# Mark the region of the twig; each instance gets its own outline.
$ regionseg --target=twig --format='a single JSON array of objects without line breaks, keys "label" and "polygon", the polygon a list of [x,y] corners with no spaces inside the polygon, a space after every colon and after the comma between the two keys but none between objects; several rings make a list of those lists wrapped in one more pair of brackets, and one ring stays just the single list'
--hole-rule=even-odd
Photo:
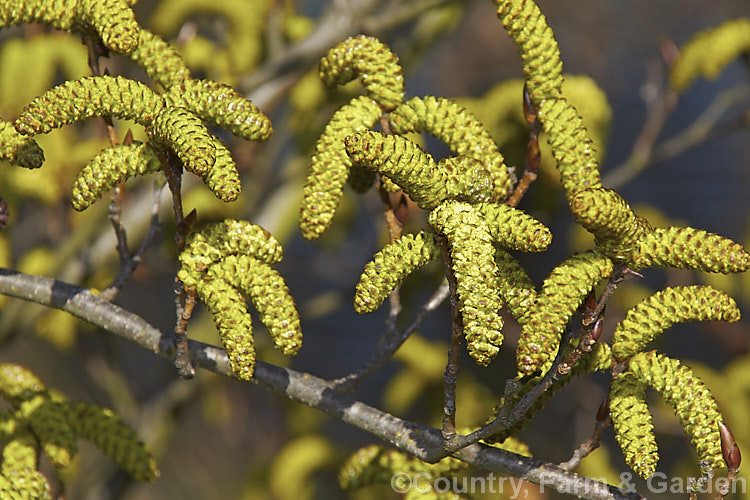
[{"label": "twig", "polygon": [[541,131],[541,124],[538,119],[537,112],[534,108],[527,90],[526,84],[524,84],[523,95],[523,107],[526,120],[530,127],[530,132],[525,163],[524,171],[512,194],[505,203],[510,206],[515,207],[517,206],[533,182],[537,179],[541,156],[538,138],[538,136]]},{"label": "twig", "polygon": [[595,426],[592,434],[587,441],[579,445],[569,460],[560,464],[560,467],[569,471],[575,470],[580,464],[581,460],[587,456],[592,452],[599,447],[604,430],[610,425],[611,421],[608,404],[608,400],[606,398],[601,404],[597,412]]},{"label": "twig", "polygon": [[408,338],[424,321],[449,295],[449,288],[447,282],[443,282],[440,286],[419,310],[413,322],[403,331],[395,331],[387,330],[382,343],[376,354],[358,371],[335,380],[329,382],[331,387],[342,393],[354,391],[359,384],[386,363]]},{"label": "twig", "polygon": [[[151,209],[150,225],[146,234],[135,253],[123,262],[122,257],[126,253],[118,251],[121,257],[121,264],[120,271],[117,277],[112,284],[101,292],[101,295],[104,300],[112,301],[143,259],[145,252],[151,244],[161,228],[159,217],[159,211],[161,196],[164,187],[164,183],[156,181],[154,185],[153,192],[153,201]],[[118,248],[121,241],[126,246],[126,236],[122,227],[123,234],[122,238],[118,237]],[[119,219],[120,211],[117,211],[117,217],[118,225],[122,226]],[[124,250],[127,252],[127,246]]]},{"label": "twig", "polygon": [[455,423],[456,406],[455,401],[455,394],[458,371],[458,359],[460,352],[461,340],[464,334],[461,314],[459,309],[457,293],[457,282],[453,270],[449,242],[443,235],[436,238],[440,247],[450,294],[452,324],[451,331],[451,343],[444,375],[444,410],[442,436],[446,443],[452,442],[456,438]]},{"label": "twig", "polygon": [[[257,361],[252,382],[295,401],[317,409],[339,420],[359,428],[420,459],[427,459],[443,448],[443,440],[440,430],[405,421],[331,389],[328,383],[318,377]],[[173,359],[175,348],[174,337],[154,327],[137,315],[96,297],[89,290],[48,278],[29,275],[12,270],[0,269],[0,293],[64,310],[96,326],[127,339],[156,354],[169,359]],[[481,469],[521,478],[554,490],[571,494],[590,500],[641,500],[643,497],[565,470],[556,465],[477,443],[452,454],[453,456]],[[192,340],[189,342],[191,358],[197,366],[222,375],[234,377],[225,350]]]},{"label": "twig", "polygon": [[[195,291],[186,289],[176,275],[174,283],[176,314],[176,322],[174,331],[176,348],[175,353],[174,364],[180,376],[187,379],[191,378],[195,375],[195,370],[191,362],[186,331],[187,323],[191,316],[196,302]],[[176,250],[178,254],[184,249],[187,236],[192,228],[196,215],[195,210],[184,218],[181,195],[181,186],[182,166],[180,162],[170,154],[158,153],[172,196],[176,227],[175,238]]]},{"label": "twig", "polygon": [[658,145],[654,148],[648,165],[652,165],[673,158],[693,147],[710,141],[714,139],[725,137],[731,133],[747,129],[748,121],[744,114],[737,119],[722,126],[717,125],[721,118],[730,110],[750,96],[750,86],[744,84],[721,92],[691,125],[681,132]]},{"label": "twig", "polygon": [[646,102],[647,114],[641,131],[634,144],[630,154],[626,160],[612,169],[603,179],[603,183],[613,189],[618,189],[636,177],[648,164],[656,141],[663,128],[667,118],[675,108],[677,101],[677,95],[673,90],[666,88],[664,81],[664,64],[654,64],[651,69],[649,78],[642,88],[642,93]]}]

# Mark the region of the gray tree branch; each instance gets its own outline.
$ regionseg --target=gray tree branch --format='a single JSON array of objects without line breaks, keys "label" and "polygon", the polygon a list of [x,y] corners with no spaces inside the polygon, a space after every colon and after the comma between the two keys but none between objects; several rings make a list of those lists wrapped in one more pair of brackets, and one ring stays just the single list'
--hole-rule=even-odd
[{"label": "gray tree branch", "polygon": [[[359,428],[404,451],[424,460],[431,460],[442,455],[443,442],[440,430],[406,421],[333,390],[326,381],[312,375],[257,361],[253,382],[260,386],[322,411],[337,419]],[[99,298],[88,289],[44,277],[33,276],[9,269],[0,269],[0,293],[63,310],[83,320],[137,344],[153,353],[171,360],[174,356],[175,346],[172,333],[159,330],[137,315]],[[521,478],[544,487],[592,500],[626,499],[635,500],[643,497],[565,470],[556,465],[476,443],[455,452],[454,456],[480,469]],[[223,349],[192,340],[189,344],[191,358],[196,366],[230,377],[234,377]]]}]

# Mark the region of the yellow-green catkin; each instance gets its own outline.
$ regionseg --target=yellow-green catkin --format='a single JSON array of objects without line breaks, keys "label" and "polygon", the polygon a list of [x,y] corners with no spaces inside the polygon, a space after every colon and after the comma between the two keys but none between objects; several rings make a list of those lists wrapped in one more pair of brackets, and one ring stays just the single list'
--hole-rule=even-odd
[{"label": "yellow-green catkin", "polygon": [[261,322],[266,325],[277,349],[285,355],[296,355],[302,344],[302,335],[299,316],[293,299],[282,277],[266,263],[246,255],[234,255],[226,257],[220,264],[213,265],[211,275],[225,280],[243,291],[246,296],[250,298],[255,308],[259,313]]},{"label": "yellow-green catkin", "polygon": [[[479,192],[490,199],[477,201],[502,201],[507,197],[512,187],[510,175],[497,146],[487,130],[476,117],[450,99],[427,96],[423,98],[415,97],[398,107],[390,116],[392,127],[395,133],[402,134],[410,132],[426,132],[441,140],[457,155],[464,155],[479,160],[487,175],[487,187]],[[466,174],[471,174],[473,170],[468,170]],[[449,163],[444,166],[450,169]],[[466,184],[472,184],[467,179]],[[452,170],[456,171],[455,165]]]},{"label": "yellow-green catkin", "polygon": [[94,76],[66,82],[48,91],[28,104],[14,123],[16,130],[25,135],[32,135],[49,132],[53,129],[95,116],[111,116],[116,118],[133,120],[142,125],[149,125],[164,107],[164,99],[142,83],[119,76]]},{"label": "yellow-green catkin", "polygon": [[597,251],[588,251],[580,254],[575,254],[556,266],[545,280],[533,308],[526,317],[521,331],[516,356],[520,376],[529,375],[549,367],[558,350],[563,332],[569,320],[591,290],[603,279],[611,275],[614,266],[611,260]]},{"label": "yellow-green catkin", "polygon": [[597,247],[605,254],[613,260],[623,262],[628,261],[646,233],[653,230],[645,219],[637,215],[626,201],[613,190],[602,188],[594,188],[580,191],[571,199],[570,206],[577,222],[594,235]]},{"label": "yellow-green catkin", "polygon": [[28,499],[41,500],[52,500],[51,488],[43,474],[33,469],[21,469],[0,475],[0,493],[4,498],[24,500]]},{"label": "yellow-green catkin", "polygon": [[243,220],[227,219],[209,224],[204,228],[189,235],[187,239],[184,251],[179,255],[181,266],[180,277],[184,285],[188,287],[196,286],[210,265],[219,261],[231,255],[247,255],[266,263],[271,264],[281,261],[283,254],[282,246],[269,232],[259,226]]},{"label": "yellow-green catkin", "polygon": [[46,390],[43,383],[33,372],[22,366],[11,363],[0,363],[0,395],[13,405],[17,405],[21,402],[34,396]]},{"label": "yellow-green catkin", "polygon": [[147,130],[149,137],[154,144],[167,147],[175,153],[186,169],[197,175],[202,177],[206,175],[215,162],[215,150],[213,140],[200,119],[186,109],[177,107],[165,107],[153,122],[151,127]]},{"label": "yellow-green catkin", "polygon": [[714,468],[726,466],[723,458],[718,425],[723,421],[716,402],[707,387],[688,367],[681,364],[678,360],[651,351],[638,353],[632,357],[628,365],[628,370],[640,380],[658,392],[672,408],[679,419],[700,459],[705,460]]},{"label": "yellow-green catkin", "polygon": [[334,114],[315,146],[315,150],[309,170],[307,180],[303,189],[303,199],[300,210],[300,226],[303,236],[308,239],[316,239],[329,227],[340,201],[352,164],[345,150],[344,140],[347,136],[374,127],[382,113],[377,103],[367,96],[361,96],[353,99]]},{"label": "yellow-green catkin", "polygon": [[484,203],[479,203],[474,206],[484,217],[493,240],[498,246],[528,252],[537,252],[544,251],[552,241],[552,233],[545,225],[521,210],[504,204]]},{"label": "yellow-green catkin", "polygon": [[509,35],[516,45],[522,60],[525,78],[531,102],[538,107],[543,100],[559,98],[563,80],[559,47],[550,28],[547,24],[546,19],[539,8],[533,0],[495,0],[498,10],[497,14]]},{"label": "yellow-green catkin", "polygon": [[725,293],[708,286],[682,286],[671,288],[667,288],[647,298],[629,310],[626,316],[618,325],[613,336],[612,347],[615,358],[619,361],[624,360],[640,351],[657,336],[675,324],[692,321],[722,321],[735,322],[740,319],[740,312],[735,301]]},{"label": "yellow-green catkin", "polygon": [[469,203],[490,202],[497,198],[492,177],[481,160],[465,155],[460,155],[453,157],[447,157],[438,162],[438,170],[444,174],[446,179],[446,197],[453,200],[469,202]]},{"label": "yellow-green catkin", "polygon": [[555,158],[562,185],[569,202],[580,190],[601,188],[601,180],[598,168],[597,157],[592,141],[575,108],[563,97],[552,99],[547,99],[541,102],[538,109],[538,118],[547,137],[552,153]]},{"label": "yellow-green catkin", "polygon": [[346,151],[354,165],[360,165],[394,181],[421,209],[431,209],[447,198],[446,180],[433,158],[415,143],[401,136],[393,135],[387,136],[379,132],[365,131],[345,137]]},{"label": "yellow-green catkin", "polygon": [[499,352],[503,339],[501,331],[503,322],[499,312],[502,305],[497,285],[498,277],[497,267],[494,261],[494,249],[489,229],[481,214],[468,204],[459,202],[444,202],[429,214],[429,221],[437,233],[445,235],[449,243],[452,269],[456,282],[456,293],[464,331],[470,356],[480,365],[487,366]]},{"label": "yellow-green catkin", "polygon": [[180,54],[173,45],[147,30],[142,28],[139,32],[139,40],[136,49],[129,54],[130,58],[144,70],[151,80],[160,85],[163,89],[167,89],[190,78],[190,70]]},{"label": "yellow-green catkin", "polygon": [[32,139],[19,134],[15,129],[11,123],[0,120],[0,158],[6,160],[12,164],[30,169],[40,168],[44,160],[44,153],[37,143]]},{"label": "yellow-green catkin", "polygon": [[47,24],[64,31],[94,32],[99,36],[104,46],[118,53],[127,54],[131,53],[137,45],[139,27],[129,3],[124,0],[1,0],[0,5],[0,26],[9,26],[27,23],[38,23]]},{"label": "yellow-green catkin", "polygon": [[125,471],[135,479],[141,481],[153,481],[158,478],[159,472],[156,463],[144,443],[140,441],[134,431],[124,423],[120,417],[108,409],[94,405],[73,402],[65,405],[68,416],[68,421],[76,435],[92,442],[106,455],[114,461]]},{"label": "yellow-green catkin", "polygon": [[354,302],[354,310],[361,314],[371,312],[377,309],[388,296],[391,291],[410,273],[429,262],[439,258],[440,251],[432,235],[423,231],[416,234],[406,234],[390,243],[376,253],[372,260],[366,264],[365,268],[356,287]]},{"label": "yellow-green catkin", "polygon": [[697,34],[680,49],[679,57],[675,63],[670,69],[669,78],[670,85],[674,90],[681,92],[687,89],[699,75],[709,79],[715,79],[729,62],[750,49],[750,18],[738,18],[727,21],[716,27],[705,30]]},{"label": "yellow-green catkin", "polygon": [[531,309],[536,300],[537,292],[535,287],[525,270],[516,259],[505,250],[501,248],[497,248],[495,254],[495,262],[498,268],[498,290],[502,299],[506,304],[510,312],[519,323],[523,324],[524,318]]},{"label": "yellow-green catkin", "polygon": [[320,77],[327,86],[342,85],[356,78],[360,79],[368,96],[376,102],[385,111],[391,111],[401,104],[405,93],[403,73],[397,56],[384,44],[375,38],[363,35],[351,37],[331,48],[321,60],[318,65]]},{"label": "yellow-green catkin", "polygon": [[110,48],[117,53],[128,54],[135,50],[138,43],[138,35],[139,27],[129,3],[125,0],[77,0],[76,9],[79,25],[85,29],[93,29],[100,37],[104,46]]},{"label": "yellow-green catkin", "polygon": [[750,254],[745,251],[743,246],[727,238],[701,230],[689,227],[669,227],[657,229],[645,235],[640,241],[637,249],[633,256],[632,265],[634,269],[653,267],[669,267],[693,269],[709,272],[724,273],[739,273],[750,269]]},{"label": "yellow-green catkin", "polygon": [[90,161],[79,173],[74,182],[72,190],[72,203],[75,210],[82,211],[119,183],[137,175],[143,175],[159,171],[161,167],[161,163],[153,150],[149,145],[141,143],[135,143],[130,145],[119,145],[105,149]]},{"label": "yellow-green catkin", "polygon": [[69,403],[56,403],[45,397],[27,416],[31,429],[41,445],[42,449],[52,464],[56,467],[66,467],[70,465],[77,451],[75,435],[67,418],[65,405]]},{"label": "yellow-green catkin", "polygon": [[12,472],[22,470],[32,470],[37,469],[38,465],[39,449],[39,443],[33,433],[27,428],[21,428],[16,430],[9,441],[5,442],[2,451],[2,462],[0,465],[0,472],[4,475],[8,475]]},{"label": "yellow-green catkin", "polygon": [[[446,457],[434,464],[429,464],[407,454],[396,450],[388,449],[378,445],[370,445],[358,450],[348,458],[339,471],[338,478],[339,486],[346,491],[350,491],[368,485],[376,483],[389,483],[396,472],[412,475],[422,473],[429,479],[433,479],[455,473],[467,467],[466,463],[452,457]],[[432,483],[428,479],[427,483]]]},{"label": "yellow-green catkin", "polygon": [[212,135],[208,135],[214,150],[214,163],[205,175],[201,176],[204,182],[217,198],[225,202],[231,202],[237,200],[242,190],[240,176],[237,166],[229,150],[220,139]]},{"label": "yellow-green catkin", "polygon": [[609,392],[609,408],[616,439],[623,452],[626,464],[645,480],[654,474],[659,457],[652,421],[645,396],[646,384],[633,374],[626,372],[614,377]]},{"label": "yellow-green catkin", "polygon": [[205,80],[188,79],[171,86],[165,96],[167,103],[173,106],[184,107],[204,120],[247,140],[254,141],[267,141],[274,132],[270,119],[248,99],[228,85]]},{"label": "yellow-green catkin", "polygon": [[252,320],[247,308],[245,300],[241,293],[229,283],[222,279],[214,279],[210,277],[196,288],[200,299],[211,313],[223,346],[226,352],[233,372],[242,380],[250,380],[254,372],[254,366],[256,357],[252,329]]},{"label": "yellow-green catkin", "polygon": [[31,23],[47,24],[63,31],[71,31],[77,23],[78,13],[76,7],[78,0],[0,0],[0,26],[7,27],[20,24]]}]

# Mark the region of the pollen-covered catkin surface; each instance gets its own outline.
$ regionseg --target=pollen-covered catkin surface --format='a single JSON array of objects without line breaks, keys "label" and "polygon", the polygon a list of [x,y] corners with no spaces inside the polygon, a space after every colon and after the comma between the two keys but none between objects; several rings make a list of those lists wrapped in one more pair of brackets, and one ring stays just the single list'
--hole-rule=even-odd
[{"label": "pollen-covered catkin surface", "polygon": [[206,176],[215,163],[215,152],[214,139],[199,118],[186,109],[177,107],[164,107],[147,130],[150,139],[155,145],[173,150],[187,170],[201,177]]},{"label": "pollen-covered catkin surface", "polygon": [[642,349],[658,335],[677,323],[693,321],[724,321],[735,322],[740,319],[740,311],[735,301],[725,293],[708,286],[681,286],[662,290],[647,298],[629,310],[626,316],[618,325],[613,336],[612,347],[615,358],[619,361],[625,360]]},{"label": "pollen-covered catkin surface", "polygon": [[346,152],[353,163],[364,167],[390,179],[402,188],[421,209],[431,209],[447,198],[446,180],[433,158],[415,143],[401,136],[393,135],[387,136],[379,132],[365,131],[347,136],[345,140]]},{"label": "pollen-covered catkin surface", "polygon": [[723,420],[716,402],[707,387],[688,367],[681,364],[679,360],[670,358],[652,351],[635,354],[628,363],[628,370],[634,374],[643,382],[658,392],[672,408],[679,419],[700,459],[707,460],[713,468],[725,467],[722,452],[718,424]]},{"label": "pollen-covered catkin surface", "polygon": [[321,60],[318,66],[320,77],[327,86],[342,85],[356,78],[360,78],[368,96],[375,101],[384,111],[391,111],[401,103],[405,93],[403,73],[397,56],[384,44],[375,38],[363,35],[351,37],[331,48]]},{"label": "pollen-covered catkin surface", "polygon": [[506,30],[518,49],[522,62],[529,95],[533,104],[537,107],[545,100],[559,97],[563,81],[562,74],[562,63],[560,57],[560,51],[551,28],[547,25],[546,18],[533,0],[493,0],[498,8],[497,14]]},{"label": "pollen-covered catkin surface", "polygon": [[355,311],[361,314],[372,312],[378,308],[391,292],[405,277],[416,269],[430,262],[439,258],[440,252],[432,235],[424,231],[414,234],[406,234],[391,242],[374,255],[373,260],[366,264],[364,270],[356,287],[354,306]]},{"label": "pollen-covered catkin surface", "polygon": [[352,164],[345,150],[344,139],[349,135],[373,127],[378,121],[382,111],[374,100],[363,95],[353,99],[334,114],[315,146],[315,150],[303,190],[303,199],[300,210],[300,226],[303,236],[307,239],[316,239],[329,227],[340,201]]},{"label": "pollen-covered catkin surface", "polygon": [[142,83],[119,76],[94,76],[66,82],[46,92],[27,105],[16,120],[14,126],[19,133],[26,135],[45,133],[62,126],[93,117],[106,116],[131,120],[145,126],[149,125],[164,107],[164,99]]},{"label": "pollen-covered catkin surface", "polygon": [[727,238],[701,230],[689,227],[669,227],[656,229],[645,235],[640,241],[637,249],[633,256],[632,265],[634,269],[654,267],[668,267],[694,269],[708,272],[721,273],[739,273],[750,269],[750,255],[744,250],[743,246]]},{"label": "pollen-covered catkin surface", "polygon": [[49,25],[64,31],[70,31],[77,23],[77,14],[76,6],[79,0],[0,0],[0,26],[7,27],[20,24],[31,23],[40,23]]},{"label": "pollen-covered catkin surface", "polygon": [[39,444],[36,437],[27,426],[23,428],[17,429],[9,441],[5,442],[2,451],[0,467],[0,473],[7,475],[15,471],[28,470],[34,470],[38,468],[39,448]]},{"label": "pollen-covered catkin surface", "polygon": [[214,164],[202,177],[203,181],[218,199],[225,202],[231,202],[237,200],[242,190],[240,175],[231,153],[221,140],[213,135],[208,135],[214,150]]},{"label": "pollen-covered catkin surface", "polygon": [[105,454],[136,480],[143,481],[155,481],[159,475],[159,471],[155,462],[144,443],[140,441],[134,431],[122,421],[120,417],[108,409],[93,405],[77,402],[72,402],[63,406],[67,409],[68,421],[76,435],[92,442]]},{"label": "pollen-covered catkin surface", "polygon": [[81,211],[87,208],[104,194],[108,192],[117,184],[137,175],[143,175],[159,171],[161,167],[161,163],[151,147],[142,143],[134,143],[130,145],[119,145],[105,149],[93,158],[79,173],[74,182],[72,190],[72,203],[75,210]]},{"label": "pollen-covered catkin surface", "polygon": [[22,366],[12,363],[0,363],[0,395],[9,402],[15,406],[41,392],[46,390],[45,386],[41,380],[33,372]]},{"label": "pollen-covered catkin surface", "polygon": [[52,500],[51,489],[45,477],[39,471],[32,469],[22,469],[9,472],[9,473],[0,475],[0,493],[5,498],[13,500],[25,500],[29,499],[40,500]]},{"label": "pollen-covered catkin surface", "polygon": [[497,198],[492,177],[481,161],[470,156],[460,155],[459,156],[442,158],[437,166],[438,170],[442,171],[446,179],[446,197],[453,200],[469,202],[469,203],[490,202]]},{"label": "pollen-covered catkin surface", "polygon": [[646,220],[638,215],[631,209],[629,204],[613,190],[602,188],[593,188],[578,192],[571,200],[570,207],[576,220],[580,224],[595,237],[597,246],[601,251],[614,260],[621,261],[628,261],[646,233],[653,230]]},{"label": "pollen-covered catkin surface", "polygon": [[451,265],[456,281],[456,292],[469,355],[480,365],[487,366],[499,352],[503,339],[501,331],[503,322],[499,312],[502,305],[497,285],[498,275],[494,259],[495,252],[489,230],[482,216],[470,204],[458,202],[444,202],[429,214],[429,221],[437,233],[446,235],[450,248]]},{"label": "pollen-covered catkin surface", "polygon": [[185,287],[193,287],[203,280],[203,275],[211,264],[218,262],[231,255],[247,255],[266,263],[271,264],[281,261],[283,254],[282,246],[269,232],[259,226],[243,220],[227,219],[209,224],[204,228],[189,235],[184,249],[179,256],[181,267],[179,276]]},{"label": "pollen-covered catkin surface", "polygon": [[15,129],[12,123],[6,122],[0,119],[0,158],[6,160],[15,165],[30,169],[35,169],[40,167],[44,160],[44,153],[37,143],[32,139],[20,134]]},{"label": "pollen-covered catkin surface", "polygon": [[548,143],[557,162],[557,167],[566,196],[569,201],[580,191],[586,189],[601,188],[601,182],[596,155],[593,147],[593,143],[576,110],[564,97],[552,99],[547,99],[540,103],[538,110],[538,117],[547,136]]},{"label": "pollen-covered catkin surface", "polygon": [[[455,154],[474,158],[480,162],[489,178],[488,185],[476,194],[490,199],[477,201],[501,201],[507,197],[512,187],[511,179],[503,158],[496,144],[487,130],[476,117],[454,101],[446,98],[437,98],[430,95],[423,98],[415,97],[404,103],[389,115],[393,131],[399,134],[405,134],[411,132],[426,132],[444,142]],[[468,180],[464,182],[468,185],[472,182]],[[461,165],[455,165],[453,171]],[[448,163],[445,168],[452,168]]]},{"label": "pollen-covered catkin surface", "polygon": [[94,30],[100,37],[105,47],[112,48],[115,52],[127,55],[135,49],[138,43],[139,26],[135,18],[135,14],[126,0],[77,0],[76,7],[78,22],[82,27]]},{"label": "pollen-covered catkin surface", "polygon": [[504,204],[484,203],[479,203],[474,206],[484,217],[493,240],[498,246],[528,252],[535,252],[544,251],[552,241],[552,233],[545,225],[523,211]]},{"label": "pollen-covered catkin surface", "polygon": [[530,310],[536,300],[537,292],[533,283],[525,270],[515,258],[502,248],[497,248],[495,254],[495,262],[498,268],[498,288],[501,298],[506,304],[510,312],[513,316],[520,324],[524,324],[524,319]]},{"label": "pollen-covered catkin surface", "polygon": [[623,453],[626,463],[640,476],[645,479],[653,475],[659,458],[657,445],[651,416],[645,397],[646,384],[633,374],[626,372],[615,377],[612,381],[609,393],[609,408],[616,439]]},{"label": "pollen-covered catkin surface", "polygon": [[202,119],[245,139],[251,141],[266,141],[273,135],[273,129],[270,119],[248,99],[228,85],[212,81],[188,79],[171,86],[165,95],[166,102],[173,106],[184,107],[197,115]]},{"label": "pollen-covered catkin surface", "polygon": [[145,71],[149,78],[165,89],[190,78],[190,71],[182,57],[173,45],[147,30],[142,28],[139,32],[138,46],[128,56]]},{"label": "pollen-covered catkin surface", "polygon": [[691,38],[679,51],[679,57],[675,63],[670,69],[669,78],[671,87],[678,92],[682,92],[692,85],[695,79],[699,76],[709,79],[715,79],[724,68],[734,59],[750,49],[750,18],[738,18],[727,21],[716,27],[702,31]]},{"label": "pollen-covered catkin surface", "polygon": [[209,274],[206,280],[197,286],[197,292],[200,299],[211,313],[223,346],[229,359],[232,370],[241,380],[248,380],[252,378],[256,356],[255,352],[251,317],[247,309],[246,302],[242,294],[228,282],[222,279],[215,278]]},{"label": "pollen-covered catkin surface", "polygon": [[67,418],[65,405],[70,403],[56,403],[45,397],[27,416],[31,429],[38,440],[46,456],[55,467],[66,467],[71,465],[73,458],[77,452],[77,447],[73,430]]},{"label": "pollen-covered catkin surface", "polygon": [[241,289],[246,296],[250,298],[255,308],[259,313],[261,322],[266,325],[277,349],[285,355],[296,355],[302,344],[302,334],[299,316],[293,299],[282,277],[266,263],[246,255],[234,255],[226,257],[220,264],[213,265],[211,275],[224,280]]},{"label": "pollen-covered catkin surface", "polygon": [[586,296],[601,280],[610,276],[613,269],[612,261],[598,251],[588,251],[583,253],[573,255],[555,267],[546,279],[531,311],[526,316],[523,324],[516,354],[519,376],[528,375],[540,370],[545,371],[550,365],[558,350],[562,334],[570,318],[584,300]]}]

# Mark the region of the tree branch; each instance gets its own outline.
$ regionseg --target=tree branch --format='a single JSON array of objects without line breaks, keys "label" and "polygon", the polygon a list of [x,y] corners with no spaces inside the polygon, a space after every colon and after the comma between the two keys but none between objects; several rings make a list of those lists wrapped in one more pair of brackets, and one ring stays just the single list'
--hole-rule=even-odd
[{"label": "tree branch", "polygon": [[[427,459],[444,449],[441,430],[405,421],[331,389],[326,381],[312,375],[258,361],[252,381],[260,386],[324,412],[337,419],[359,428],[420,459]],[[172,360],[176,343],[173,335],[155,328],[139,316],[97,297],[85,288],[43,277],[33,276],[9,269],[0,269],[0,293],[64,310],[83,320],[124,338],[158,355]],[[556,465],[475,443],[452,455],[480,469],[514,476],[555,490],[591,500],[640,499],[644,497],[564,470]],[[225,350],[190,339],[189,344],[191,357],[196,366],[230,377],[234,377]]]}]

